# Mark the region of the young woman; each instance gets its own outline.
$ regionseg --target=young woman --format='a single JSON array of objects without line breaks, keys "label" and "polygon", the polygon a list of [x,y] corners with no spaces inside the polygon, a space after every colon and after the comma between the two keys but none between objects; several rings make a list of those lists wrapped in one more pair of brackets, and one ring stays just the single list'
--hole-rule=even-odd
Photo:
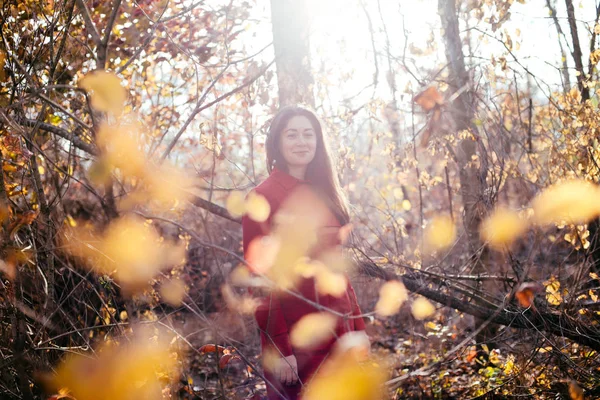
[{"label": "young woman", "polygon": [[[357,301],[353,288],[349,283],[341,296],[324,295],[317,290],[313,278],[302,278],[293,289],[301,296],[293,296],[282,293],[272,293],[262,301],[255,314],[260,331],[263,355],[270,349],[278,354],[279,360],[271,370],[265,369],[268,399],[298,399],[303,387],[330,353],[337,339],[348,332],[362,331],[366,340],[365,327]],[[271,208],[271,215],[265,223],[257,223],[247,216],[243,217],[243,247],[246,256],[251,242],[271,232],[277,212],[298,193],[309,190],[322,200],[328,215],[321,219],[318,242],[311,250],[310,255],[314,256],[339,244],[339,229],[349,222],[348,208],[329,154],[320,121],[311,111],[298,107],[285,107],[278,112],[271,124],[266,143],[268,178],[253,190],[266,198]],[[347,318],[339,318],[332,339],[309,350],[297,348],[290,343],[290,332],[294,324],[305,315],[324,310],[331,310]],[[315,213],[318,208],[315,203]]]}]

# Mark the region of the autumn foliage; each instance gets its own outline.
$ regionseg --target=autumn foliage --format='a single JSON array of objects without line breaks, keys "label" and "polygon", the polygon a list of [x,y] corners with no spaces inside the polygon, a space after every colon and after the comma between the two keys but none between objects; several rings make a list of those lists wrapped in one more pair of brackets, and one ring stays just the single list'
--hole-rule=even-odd
[{"label": "autumn foliage", "polygon": [[[560,28],[553,73],[536,73],[518,48],[536,37],[514,15],[524,15],[525,1],[492,0],[421,2],[406,12],[429,21],[424,31],[410,31],[411,21],[385,3],[353,1],[338,8],[306,2],[317,20],[309,42],[312,50],[301,64],[310,73],[303,94],[283,93],[286,70],[274,65],[291,55],[272,51],[270,25],[278,15],[267,13],[269,1],[97,0],[32,1],[0,0],[0,279],[1,398],[105,399],[222,398],[259,399],[265,389],[263,374],[282,360],[274,353],[261,358],[253,315],[261,295],[276,290],[292,292],[302,278],[315,278],[317,294],[339,296],[352,280],[368,324],[370,347],[363,338],[346,336],[304,389],[304,399],[467,398],[482,396],[583,399],[599,396],[600,171],[598,49],[600,5],[586,16],[568,0],[564,11],[551,0],[536,12]],[[334,233],[318,230],[329,209],[309,191],[297,193],[279,214],[272,234],[251,242],[246,259],[242,259],[240,219],[244,215],[261,224],[269,223],[270,203],[250,190],[265,178],[265,128],[283,99],[299,97],[311,101],[329,133],[343,187],[352,205],[351,223]],[[290,329],[291,343],[308,350],[331,338],[341,316],[324,310],[306,316]],[[344,248],[314,256],[313,250],[329,240],[344,243]],[[359,32],[366,42],[342,38],[333,47],[323,38]]]}]

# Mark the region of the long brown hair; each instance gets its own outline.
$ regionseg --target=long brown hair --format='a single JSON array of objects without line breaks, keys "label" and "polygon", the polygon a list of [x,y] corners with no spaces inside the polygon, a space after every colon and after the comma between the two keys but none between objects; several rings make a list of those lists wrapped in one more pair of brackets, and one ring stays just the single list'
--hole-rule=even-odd
[{"label": "long brown hair", "polygon": [[312,111],[298,106],[286,106],[276,114],[271,123],[266,141],[267,169],[270,174],[274,166],[283,171],[288,173],[288,168],[280,149],[280,136],[290,120],[296,116],[306,117],[310,122],[316,134],[317,140],[316,152],[314,157],[307,167],[305,179],[313,185],[329,204],[331,210],[342,225],[349,223],[349,216],[347,200],[342,191],[339,180],[323,131],[320,121]]}]

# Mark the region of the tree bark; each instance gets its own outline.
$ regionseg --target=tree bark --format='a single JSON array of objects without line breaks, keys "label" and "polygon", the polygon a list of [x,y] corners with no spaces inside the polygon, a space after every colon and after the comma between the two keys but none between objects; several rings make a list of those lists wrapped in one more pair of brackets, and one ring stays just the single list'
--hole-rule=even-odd
[{"label": "tree bark", "polygon": [[[590,97],[589,88],[584,85],[586,78],[583,62],[583,57],[578,33],[574,8],[572,0],[566,0],[567,16],[572,38],[573,46],[573,52],[572,54],[578,74],[577,79],[579,91],[580,89],[582,103],[585,103]],[[589,223],[588,227],[590,235],[590,246],[588,251],[592,264],[592,271],[597,272],[600,270],[600,219],[595,219]],[[593,35],[589,50],[593,53],[595,44],[595,35]],[[596,22],[600,13],[600,7],[597,9]]]},{"label": "tree bark", "polygon": [[[456,159],[459,169],[460,189],[464,208],[463,219],[464,228],[468,238],[469,248],[473,256],[481,252],[481,242],[479,238],[479,228],[482,218],[481,212],[482,186],[479,171],[472,161],[477,154],[476,141],[469,138],[460,140],[456,152]],[[455,0],[438,0],[438,11],[441,19],[448,66],[448,83],[454,93],[469,85],[470,80],[465,65],[461,38],[459,32],[459,24]],[[476,133],[472,125],[474,110],[473,96],[469,90],[463,90],[450,107],[450,112],[456,124],[457,133],[466,130]]]},{"label": "tree bark", "polygon": [[[483,197],[484,175],[480,173],[478,165],[475,161],[477,154],[477,132],[473,122],[475,105],[474,97],[468,87],[470,80],[465,64],[459,28],[458,11],[454,0],[438,0],[438,12],[441,19],[445,49],[448,66],[448,83],[453,92],[461,92],[449,108],[455,124],[456,134],[466,130],[473,135],[474,139],[468,138],[460,139],[455,153],[459,171],[460,190],[463,206],[463,223],[468,242],[468,246],[472,261],[474,274],[480,274],[484,272],[488,253],[487,247],[482,244],[479,235],[479,227],[486,209]],[[490,339],[495,337],[496,325],[488,325],[477,334],[477,343],[486,343],[491,347]],[[493,282],[484,282],[485,291],[492,293],[498,291]],[[482,316],[473,314],[476,318],[474,324],[482,324],[485,320]]]},{"label": "tree bark", "polygon": [[586,77],[583,64],[583,58],[577,27],[575,16],[574,8],[572,0],[565,0],[567,12],[568,21],[571,33],[573,44],[573,52],[572,54],[578,74],[577,79],[578,87],[581,93],[582,99],[584,102],[590,98],[589,89],[584,84]]},{"label": "tree bark", "polygon": [[557,31],[559,48],[560,48],[562,63],[562,68],[561,70],[563,82],[563,86],[566,91],[571,90],[571,85],[568,68],[566,52],[562,44],[561,37],[564,37],[564,34],[561,28],[560,23],[557,16],[555,5],[550,0],[546,0],[546,4],[549,9],[551,13],[551,16],[554,22],[555,27]]},{"label": "tree bark", "polygon": [[306,104],[314,107],[314,97],[312,92],[313,80],[310,68],[310,50],[309,39],[310,19],[307,6],[304,0],[271,0],[271,7],[273,40],[276,62],[280,106],[299,104]]},{"label": "tree bark", "polygon": [[575,342],[600,352],[600,339],[598,335],[598,328],[592,324],[587,324],[572,317],[567,312],[550,310],[545,301],[536,302],[536,308],[531,307],[527,309],[518,308],[512,304],[502,305],[498,304],[497,308],[475,304],[464,299],[452,291],[452,286],[437,279],[434,281],[421,271],[413,271],[403,275],[399,275],[377,264],[372,260],[359,260],[358,265],[358,271],[363,275],[388,281],[393,280],[402,281],[407,289],[411,292],[419,294],[444,306],[452,308],[469,315],[473,316],[480,321],[485,321],[517,329],[536,330],[546,332],[559,337],[569,338]]}]

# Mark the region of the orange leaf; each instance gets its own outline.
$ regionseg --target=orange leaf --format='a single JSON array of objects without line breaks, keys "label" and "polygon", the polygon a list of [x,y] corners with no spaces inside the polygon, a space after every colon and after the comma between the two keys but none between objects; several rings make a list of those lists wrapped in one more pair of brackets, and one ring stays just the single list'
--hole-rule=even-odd
[{"label": "orange leaf", "polygon": [[578,385],[576,381],[572,380],[571,380],[569,384],[569,395],[572,400],[584,400],[584,394],[582,388]]},{"label": "orange leaf", "polygon": [[442,96],[435,87],[429,87],[414,97],[414,101],[426,111],[430,111],[436,107],[443,105],[444,101]]},{"label": "orange leaf", "polygon": [[521,306],[525,308],[533,307],[533,302],[535,294],[541,289],[538,284],[530,282],[522,284],[519,288],[515,294],[515,296]]},{"label": "orange leaf", "polygon": [[11,224],[9,228],[11,240],[14,240],[14,236],[23,225],[29,225],[36,219],[39,214],[39,210],[35,211],[33,210],[29,210],[21,215],[20,217]]},{"label": "orange leaf", "polygon": [[202,346],[199,350],[200,354],[212,353],[217,352],[222,353],[225,351],[225,347],[213,344],[207,344]]},{"label": "orange leaf", "polygon": [[466,360],[469,364],[470,363],[477,357],[477,350],[473,348],[471,348],[467,356]]},{"label": "orange leaf", "polygon": [[224,369],[231,360],[236,359],[241,360],[241,358],[239,356],[231,354],[227,354],[223,356],[222,356],[219,361],[219,367],[220,369]]}]

